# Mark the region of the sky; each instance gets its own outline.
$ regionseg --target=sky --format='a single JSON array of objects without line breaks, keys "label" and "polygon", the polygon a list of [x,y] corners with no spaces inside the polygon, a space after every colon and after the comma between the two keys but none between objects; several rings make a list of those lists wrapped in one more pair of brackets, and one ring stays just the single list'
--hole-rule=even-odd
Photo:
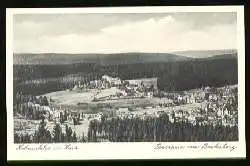
[{"label": "sky", "polygon": [[14,15],[13,29],[14,37],[14,52],[17,53],[107,53],[130,52],[167,52],[191,50],[208,50],[237,49],[237,26],[236,13],[227,13],[223,12],[215,13],[201,13],[123,13],[117,14],[113,13],[97,14],[18,14]]}]

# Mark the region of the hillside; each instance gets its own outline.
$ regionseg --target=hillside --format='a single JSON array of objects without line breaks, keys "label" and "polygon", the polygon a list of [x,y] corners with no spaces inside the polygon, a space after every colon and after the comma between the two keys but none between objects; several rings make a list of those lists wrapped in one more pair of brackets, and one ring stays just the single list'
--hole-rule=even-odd
[{"label": "hillside", "polygon": [[156,62],[166,62],[173,61],[186,60],[191,58],[172,54],[164,53],[128,53],[106,54],[54,54],[50,53],[52,54],[14,54],[13,63],[16,64],[24,64],[45,65],[53,65],[68,64],[83,63],[87,64],[87,63],[104,65],[125,64],[147,63]]},{"label": "hillside", "polygon": [[[117,76],[124,80],[132,79],[158,77],[158,88],[166,91],[194,89],[203,86],[221,86],[233,84],[237,84],[238,80],[238,71],[237,56],[228,54],[229,55],[223,55],[206,58],[196,58],[189,60],[178,61],[158,62],[127,64],[104,65],[89,63],[68,64],[48,65],[14,65],[13,71],[14,77],[14,91],[21,91],[25,93],[40,94],[63,90],[67,88],[72,87],[77,79],[91,80],[100,78],[104,74]],[[30,80],[27,84],[23,84],[26,80]]]},{"label": "hillside", "polygon": [[176,55],[183,56],[193,58],[207,58],[217,56],[221,56],[231,54],[229,55],[233,54],[237,54],[237,50],[233,49],[229,49],[227,50],[196,50],[184,51],[174,52],[172,53]]}]

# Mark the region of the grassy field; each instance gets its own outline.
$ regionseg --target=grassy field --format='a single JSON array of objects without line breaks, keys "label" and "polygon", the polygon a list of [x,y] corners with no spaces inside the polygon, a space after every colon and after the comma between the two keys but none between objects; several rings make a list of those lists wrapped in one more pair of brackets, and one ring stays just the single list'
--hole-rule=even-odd
[{"label": "grassy field", "polygon": [[61,107],[63,108],[81,112],[86,112],[84,113],[90,112],[94,113],[102,111],[108,108],[115,108],[113,109],[124,107],[132,107],[134,108],[139,107],[156,106],[160,103],[170,103],[171,101],[170,99],[164,98],[154,98],[156,97],[148,98],[138,98],[122,99],[122,98],[115,100],[106,100],[94,102],[93,99],[95,94],[98,94],[95,96],[99,97],[114,95],[119,91],[118,89],[113,87],[113,88],[106,89],[102,90],[99,91],[94,89],[86,91],[81,92],[71,91],[59,91],[51,93],[45,94],[45,96],[51,97],[54,102],[52,104],[55,108],[59,108]]},{"label": "grassy field", "polygon": [[[133,115],[141,115],[146,112],[148,115],[153,114],[159,111],[169,112],[173,111],[184,110],[191,113],[193,109],[200,107],[203,103],[186,104],[178,106],[170,107],[159,107],[159,103],[171,103],[173,100],[166,98],[158,98],[154,97],[150,98],[134,98],[128,99],[108,100],[100,101],[96,102],[92,101],[94,95],[98,93],[99,96],[105,96],[114,94],[119,90],[113,87],[113,88],[101,90],[92,89],[90,90],[80,92],[74,91],[58,91],[50,93],[44,94],[46,96],[52,98],[53,102],[52,101],[51,106],[57,110],[61,110],[74,111],[81,113],[82,111],[84,114],[93,113],[104,112],[110,110],[110,109],[117,110],[120,108],[133,108]],[[26,133],[33,134],[38,127],[40,121],[23,119],[22,117],[15,117],[14,123],[15,129],[15,133],[20,133],[24,134]],[[86,118],[83,120],[81,120],[79,125],[73,125],[73,123],[67,121],[61,124],[62,130],[64,133],[66,124],[71,127],[73,131],[75,131],[78,138],[82,137],[82,135],[87,136],[89,123],[90,119]],[[51,133],[53,132],[53,127],[55,126],[55,122],[47,122],[47,126]]]}]

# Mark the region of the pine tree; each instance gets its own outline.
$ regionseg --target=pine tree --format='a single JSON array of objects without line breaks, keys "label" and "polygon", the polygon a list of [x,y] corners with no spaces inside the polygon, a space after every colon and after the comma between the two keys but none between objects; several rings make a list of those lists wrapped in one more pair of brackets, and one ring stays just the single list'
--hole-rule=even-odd
[{"label": "pine tree", "polygon": [[64,121],[67,121],[67,113],[65,109],[64,114]]},{"label": "pine tree", "polygon": [[63,133],[61,135],[61,142],[66,142],[66,135],[67,134]]},{"label": "pine tree", "polygon": [[73,133],[72,142],[77,142],[77,139],[75,131]]},{"label": "pine tree", "polygon": [[31,143],[31,137],[27,132],[23,137],[23,142],[21,143]]},{"label": "pine tree", "polygon": [[14,135],[14,143],[20,143],[20,137],[16,132]]},{"label": "pine tree", "polygon": [[56,142],[62,142],[63,141],[62,138],[62,130],[60,124],[56,124],[53,129],[53,135],[54,133],[53,141]]},{"label": "pine tree", "polygon": [[63,123],[64,121],[64,117],[62,112],[60,112],[59,119],[60,119],[60,123]]},{"label": "pine tree", "polygon": [[43,98],[44,97],[40,96],[39,95],[38,104],[43,105]]},{"label": "pine tree", "polygon": [[85,137],[83,132],[80,142],[81,141],[82,142],[87,142],[86,138]]},{"label": "pine tree", "polygon": [[49,104],[48,100],[46,96],[44,96],[42,100],[42,104],[40,105],[43,105],[48,106]]},{"label": "pine tree", "polygon": [[50,131],[46,128],[46,124],[44,120],[44,117],[43,117],[41,122],[40,123],[38,130],[39,131],[36,131],[33,138],[33,142],[38,143],[44,143],[51,142],[51,136]]},{"label": "pine tree", "polygon": [[66,127],[66,140],[67,142],[71,142],[72,140],[72,130],[70,126],[69,128],[67,124]]},{"label": "pine tree", "polygon": [[46,138],[47,142],[52,142],[52,138],[51,134],[49,130],[47,130],[46,133]]}]

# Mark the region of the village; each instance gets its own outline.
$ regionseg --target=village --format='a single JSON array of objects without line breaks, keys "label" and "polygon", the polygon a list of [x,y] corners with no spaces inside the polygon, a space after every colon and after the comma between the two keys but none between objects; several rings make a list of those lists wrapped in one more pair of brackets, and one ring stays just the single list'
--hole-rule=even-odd
[{"label": "village", "polygon": [[[145,119],[148,117],[158,117],[165,112],[169,117],[171,123],[187,121],[193,124],[206,125],[204,124],[215,125],[219,124],[225,126],[237,126],[238,111],[237,107],[237,85],[218,88],[207,87],[179,92],[164,92],[157,89],[157,78],[149,78],[134,80],[122,80],[117,77],[111,77],[107,75],[103,75],[101,80],[93,80],[88,82],[84,81],[76,81],[74,87],[60,93],[55,92],[39,96],[24,95],[19,92],[16,96],[16,102],[14,106],[15,130],[16,133],[26,133],[33,134],[40,121],[43,117],[52,132],[53,125],[59,123],[64,131],[66,125],[70,126],[76,133],[79,138],[83,135],[88,135],[89,124],[94,120],[100,121],[104,118],[109,119],[116,117],[123,119],[131,119],[136,118]],[[95,110],[90,111],[93,106],[98,106]],[[103,105],[102,107],[98,105]]]}]

